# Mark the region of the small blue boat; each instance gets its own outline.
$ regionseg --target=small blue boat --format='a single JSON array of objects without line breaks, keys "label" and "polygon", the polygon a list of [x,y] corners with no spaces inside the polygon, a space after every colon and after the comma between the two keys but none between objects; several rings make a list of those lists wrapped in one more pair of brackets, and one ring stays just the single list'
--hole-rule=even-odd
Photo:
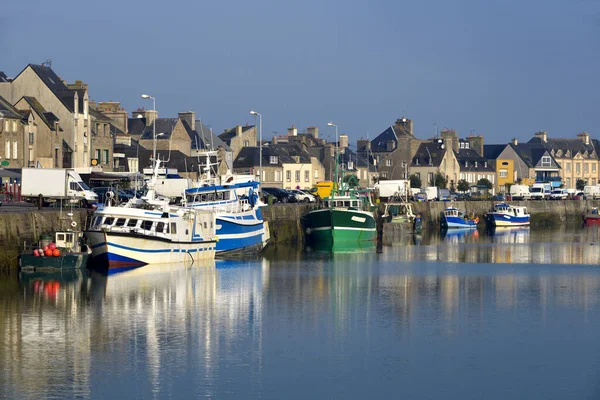
[{"label": "small blue boat", "polygon": [[528,226],[530,223],[530,216],[527,211],[527,207],[513,206],[505,203],[501,203],[494,206],[491,211],[486,214],[486,216],[488,223],[496,227],[519,226]]},{"label": "small blue boat", "polygon": [[448,207],[448,208],[441,212],[440,222],[442,229],[455,229],[459,228],[464,229],[477,229],[478,218],[470,218],[463,212],[456,208],[452,207]]}]

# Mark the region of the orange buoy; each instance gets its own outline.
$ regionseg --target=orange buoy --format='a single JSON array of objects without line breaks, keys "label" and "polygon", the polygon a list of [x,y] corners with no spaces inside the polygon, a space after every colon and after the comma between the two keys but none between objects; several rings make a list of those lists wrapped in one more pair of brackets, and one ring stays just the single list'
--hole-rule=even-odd
[{"label": "orange buoy", "polygon": [[44,252],[45,256],[49,256],[49,257],[53,255],[52,252],[52,250],[48,249],[47,248]]},{"label": "orange buoy", "polygon": [[54,257],[59,257],[61,254],[60,250],[58,248],[54,248],[52,251]]}]

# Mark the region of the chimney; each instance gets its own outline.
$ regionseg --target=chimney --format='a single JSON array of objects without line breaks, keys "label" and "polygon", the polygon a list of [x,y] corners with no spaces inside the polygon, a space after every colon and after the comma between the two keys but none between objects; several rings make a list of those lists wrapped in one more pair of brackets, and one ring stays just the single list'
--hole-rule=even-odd
[{"label": "chimney", "polygon": [[512,139],[512,143],[516,146],[518,145],[518,140],[516,137]]},{"label": "chimney", "polygon": [[288,136],[297,136],[297,129],[293,124],[291,127],[287,129],[288,133]]},{"label": "chimney", "polygon": [[535,133],[535,137],[540,138],[543,143],[546,143],[547,141],[547,132],[541,131]]},{"label": "chimney", "polygon": [[236,129],[236,136],[241,137],[242,135],[242,126],[238,125],[235,129]]},{"label": "chimney", "polygon": [[313,137],[318,138],[319,133],[318,128],[314,126],[311,126],[307,128],[307,132],[313,136]]},{"label": "chimney", "polygon": [[399,131],[398,133],[405,133],[414,136],[413,133],[413,121],[404,117],[398,119],[395,124]]},{"label": "chimney", "polygon": [[588,133],[587,132],[583,132],[577,135],[577,137],[581,140],[587,145],[591,144],[590,143],[590,137]]},{"label": "chimney", "polygon": [[339,137],[339,144],[341,149],[344,149],[348,147],[349,145],[349,140],[348,135],[344,134],[341,134]]},{"label": "chimney", "polygon": [[141,109],[137,109],[139,110],[132,112],[132,118],[145,118],[146,120],[146,126],[151,126],[154,120],[158,118],[158,111]]},{"label": "chimney", "polygon": [[371,142],[367,139],[359,139],[357,142],[357,149],[360,151],[366,151],[370,150],[371,146]]},{"label": "chimney", "polygon": [[272,143],[273,145],[277,145],[278,143],[278,138],[276,134],[274,137],[273,135]]},{"label": "chimney", "polygon": [[195,122],[196,120],[195,115],[196,113],[192,111],[187,111],[189,112],[182,112],[178,113],[178,117],[182,120],[187,122],[187,123],[194,132],[195,128]]},{"label": "chimney", "polygon": [[483,156],[483,151],[484,139],[482,136],[478,135],[479,136],[471,136],[467,137],[467,142],[469,143],[469,147],[474,150],[481,156]]},{"label": "chimney", "polygon": [[455,130],[451,129],[443,129],[440,133],[441,138],[443,139],[449,149],[451,149],[456,152],[458,151],[458,140],[457,135]]}]

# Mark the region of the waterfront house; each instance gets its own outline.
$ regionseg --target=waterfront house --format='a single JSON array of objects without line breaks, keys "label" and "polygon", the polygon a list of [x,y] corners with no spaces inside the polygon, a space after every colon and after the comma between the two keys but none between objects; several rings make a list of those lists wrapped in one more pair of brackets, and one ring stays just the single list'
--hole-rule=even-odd
[{"label": "waterfront house", "polygon": [[437,174],[442,174],[447,180],[450,186],[452,182],[457,182],[459,174],[460,168],[451,144],[446,143],[442,138],[437,138],[420,144],[410,164],[410,174],[416,175],[421,181],[421,188],[433,186],[434,178]]},{"label": "waterfront house", "polygon": [[[520,157],[513,151],[513,158],[504,158],[501,156],[507,147],[507,144],[495,144],[493,145],[484,145],[484,157],[487,161],[494,169],[496,171],[495,180],[495,185],[496,191],[502,193],[506,192],[507,185],[511,185],[517,182],[518,177],[515,168],[516,159]],[[524,182],[526,184],[532,184],[528,180],[528,170],[526,167],[527,175]]]},{"label": "waterfront house", "polygon": [[112,120],[99,111],[95,110],[92,106],[89,110],[91,118],[91,130],[92,152],[92,166],[100,166],[103,171],[112,171],[113,167],[113,129],[111,128]]},{"label": "waterfront house", "polygon": [[53,113],[47,112],[35,97],[25,96],[15,103],[15,107],[27,120],[24,142],[25,150],[25,161],[22,166],[49,168],[58,168],[62,166],[63,132],[58,119]]},{"label": "waterfront house", "polygon": [[0,96],[0,160],[3,167],[16,168],[20,168],[27,166],[25,154],[26,150],[24,146],[24,138],[27,132],[26,127],[33,123],[33,115],[24,115],[7,101],[6,99]]},{"label": "waterfront house", "polygon": [[258,136],[256,126],[252,125],[241,126],[239,125],[235,127],[227,130],[217,136],[231,149],[233,158],[236,159],[242,149],[248,147],[258,145]]},{"label": "waterfront house", "polygon": [[599,183],[598,177],[600,172],[599,164],[598,149],[600,143],[596,140],[591,139],[587,132],[583,132],[577,135],[577,138],[548,138],[547,132],[537,132],[534,137],[528,143],[539,146],[549,151],[550,155],[557,163],[560,167],[555,169],[557,178],[559,176],[566,189],[575,189],[577,180],[582,179],[591,185],[595,185]]},{"label": "waterfront house", "polygon": [[91,162],[91,142],[90,138],[91,132],[87,85],[80,81],[68,86],[48,65],[41,65],[29,64],[13,79],[3,79],[0,83],[0,95],[13,104],[25,96],[35,97],[45,110],[52,113],[60,120],[64,140],[62,148],[62,167],[89,167]]}]

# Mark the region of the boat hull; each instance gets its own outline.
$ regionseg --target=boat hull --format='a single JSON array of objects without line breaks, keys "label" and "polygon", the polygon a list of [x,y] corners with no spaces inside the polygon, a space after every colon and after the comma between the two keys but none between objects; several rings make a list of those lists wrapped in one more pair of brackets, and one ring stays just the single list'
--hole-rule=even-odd
[{"label": "boat hull", "polygon": [[219,240],[216,245],[216,254],[255,253],[260,252],[267,244],[270,238],[268,223],[260,219],[251,213],[245,219],[243,215],[228,214],[216,216],[216,234]]},{"label": "boat hull", "polygon": [[441,221],[442,228],[453,229],[476,229],[478,224],[473,221],[469,220],[463,219],[465,218],[453,217],[444,217]]},{"label": "boat hull", "polygon": [[89,259],[89,254],[85,253],[70,253],[55,257],[46,256],[42,257],[38,256],[37,257],[32,254],[21,254],[19,258],[19,267],[23,270],[41,271],[46,270],[50,271],[59,270],[72,270],[86,267]]},{"label": "boat hull", "polygon": [[85,231],[84,233],[92,252],[91,266],[100,269],[105,269],[110,273],[131,269],[150,264],[159,264],[189,262],[200,262],[214,259],[216,245],[216,241],[173,242],[167,239],[113,232],[93,231]]},{"label": "boat hull", "polygon": [[522,226],[526,226],[530,224],[530,219],[529,215],[523,216],[517,216],[509,215],[501,213],[488,213],[487,216],[488,223],[490,223],[498,227]]},{"label": "boat hull", "polygon": [[376,240],[376,223],[372,213],[364,211],[350,210],[322,209],[309,212],[306,217],[306,226],[307,241],[312,243],[327,242],[333,242],[338,243],[349,242],[372,241]]}]

